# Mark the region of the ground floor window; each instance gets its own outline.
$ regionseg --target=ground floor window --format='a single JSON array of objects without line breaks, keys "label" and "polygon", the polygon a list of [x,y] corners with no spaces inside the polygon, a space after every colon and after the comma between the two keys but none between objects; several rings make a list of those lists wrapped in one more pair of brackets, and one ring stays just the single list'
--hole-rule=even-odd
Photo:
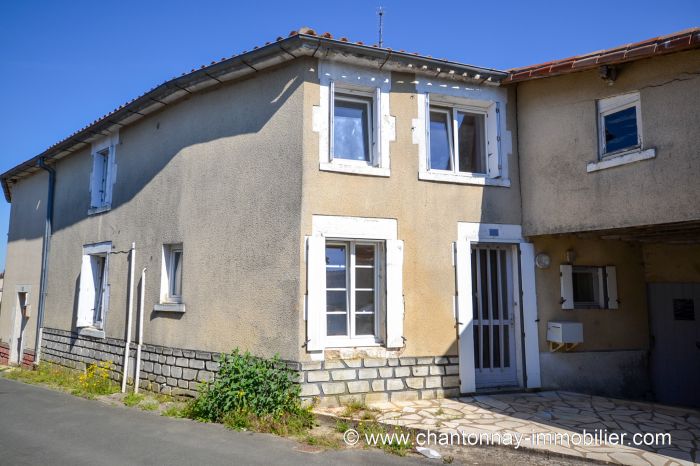
[{"label": "ground floor window", "polygon": [[379,292],[381,285],[381,256],[382,244],[378,242],[350,241],[340,241],[328,240],[325,247],[326,261],[326,333],[328,337],[344,337],[353,338],[357,337],[378,336],[378,312],[380,307]]},{"label": "ground floor window", "polygon": [[111,250],[111,242],[96,245],[84,246],[83,252],[80,276],[80,286],[79,290],[76,325],[78,327],[93,327],[97,329],[103,329],[105,316],[108,309],[109,295],[109,284],[108,280],[109,264],[109,258]]}]

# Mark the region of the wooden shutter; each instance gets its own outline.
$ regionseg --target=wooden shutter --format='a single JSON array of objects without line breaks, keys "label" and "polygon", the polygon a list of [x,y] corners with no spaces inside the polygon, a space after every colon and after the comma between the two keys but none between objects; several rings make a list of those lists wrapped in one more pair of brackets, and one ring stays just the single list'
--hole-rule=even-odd
[{"label": "wooden shutter", "polygon": [[82,255],[82,261],[79,290],[76,325],[78,327],[85,327],[93,325],[93,315],[95,299],[95,293],[92,261],[90,255]]},{"label": "wooden shutter", "polygon": [[471,393],[476,390],[475,381],[473,320],[473,300],[471,258],[471,242],[464,240],[455,242],[455,264],[457,299],[457,320],[458,332],[460,391],[464,393]]},{"label": "wooden shutter", "polygon": [[561,288],[561,309],[570,310],[574,309],[573,286],[573,266],[568,264],[560,264]]},{"label": "wooden shutter", "polygon": [[496,178],[501,176],[500,157],[500,127],[499,123],[500,119],[500,107],[498,103],[494,103],[488,110],[485,120],[487,143],[487,175],[491,178]]},{"label": "wooden shutter", "polygon": [[605,266],[606,277],[607,297],[608,298],[607,305],[607,309],[618,309],[618,296],[616,276],[616,266]]},{"label": "wooden shutter", "polygon": [[387,271],[386,275],[387,289],[386,316],[387,330],[387,347],[392,348],[404,347],[404,308],[403,285],[403,253],[404,243],[400,240],[386,240],[386,265]]},{"label": "wooden shutter", "polygon": [[306,347],[308,351],[320,351],[324,349],[323,338],[325,331],[326,299],[326,271],[325,238],[321,236],[309,236],[307,240],[307,296],[306,303],[307,307],[306,311],[307,315],[307,338]]}]

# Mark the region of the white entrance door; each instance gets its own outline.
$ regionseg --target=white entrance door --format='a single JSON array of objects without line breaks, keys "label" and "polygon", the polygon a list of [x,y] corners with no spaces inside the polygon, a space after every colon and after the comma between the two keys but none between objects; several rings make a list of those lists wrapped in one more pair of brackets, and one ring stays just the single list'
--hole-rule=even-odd
[{"label": "white entrance door", "polygon": [[18,292],[17,295],[16,307],[13,313],[12,332],[10,340],[11,342],[9,363],[14,364],[20,364],[23,356],[24,338],[24,331],[26,324],[26,320],[24,316],[24,310],[27,305],[27,292]]},{"label": "white entrance door", "polygon": [[471,258],[473,305],[474,357],[475,379],[476,388],[518,386],[515,335],[516,328],[514,315],[512,245],[479,244],[472,246]]}]

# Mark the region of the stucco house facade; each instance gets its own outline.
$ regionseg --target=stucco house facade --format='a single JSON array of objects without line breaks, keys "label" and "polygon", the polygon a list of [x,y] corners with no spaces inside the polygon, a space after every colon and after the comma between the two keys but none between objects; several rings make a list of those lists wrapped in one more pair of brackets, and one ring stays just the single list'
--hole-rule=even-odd
[{"label": "stucco house facade", "polygon": [[[302,394],[332,405],[359,398],[367,402],[440,397],[497,389],[563,388],[641,397],[653,396],[653,357],[646,290],[658,282],[700,283],[699,189],[693,180],[700,172],[697,150],[698,30],[656,39],[652,54],[624,57],[608,65],[619,75],[600,79],[600,66],[546,74],[528,69],[499,71],[353,43],[303,29],[277,41],[167,81],[1,176],[5,195],[12,204],[5,281],[6,298],[0,316],[0,345],[11,363],[45,360],[76,366],[107,359],[115,362],[115,378],[132,377],[138,363],[141,385],[155,391],[191,394],[218,370],[218,354],[237,348],[265,357],[278,354],[301,372]],[[638,142],[627,147],[624,130],[620,149],[599,152],[598,123],[601,110],[615,116],[618,106],[639,109]],[[549,324],[562,321],[564,337],[548,335]],[[606,108],[605,100],[623,95],[636,95]],[[561,341],[580,330],[583,342]],[[657,231],[652,242],[635,236]],[[589,290],[592,276],[605,284]],[[667,116],[670,99],[677,115]]]}]

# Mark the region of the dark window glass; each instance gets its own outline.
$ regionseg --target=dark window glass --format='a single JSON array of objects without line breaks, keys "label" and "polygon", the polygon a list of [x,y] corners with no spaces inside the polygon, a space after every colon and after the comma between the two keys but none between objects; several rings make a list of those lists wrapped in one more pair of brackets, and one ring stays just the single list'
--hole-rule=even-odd
[{"label": "dark window glass", "polygon": [[694,303],[693,299],[674,299],[673,304],[674,320],[682,320],[691,321],[695,320]]},{"label": "dark window glass", "polygon": [[464,172],[479,173],[486,174],[486,169],[484,138],[484,115],[457,112],[459,171]]},{"label": "dark window glass", "polygon": [[605,146],[605,152],[609,153],[637,146],[638,144],[638,134],[636,112],[636,108],[632,107],[604,116]]},{"label": "dark window glass", "polygon": [[451,150],[449,138],[449,131],[448,126],[450,122],[447,113],[439,112],[430,112],[430,169],[437,170],[452,170],[451,157]]}]

